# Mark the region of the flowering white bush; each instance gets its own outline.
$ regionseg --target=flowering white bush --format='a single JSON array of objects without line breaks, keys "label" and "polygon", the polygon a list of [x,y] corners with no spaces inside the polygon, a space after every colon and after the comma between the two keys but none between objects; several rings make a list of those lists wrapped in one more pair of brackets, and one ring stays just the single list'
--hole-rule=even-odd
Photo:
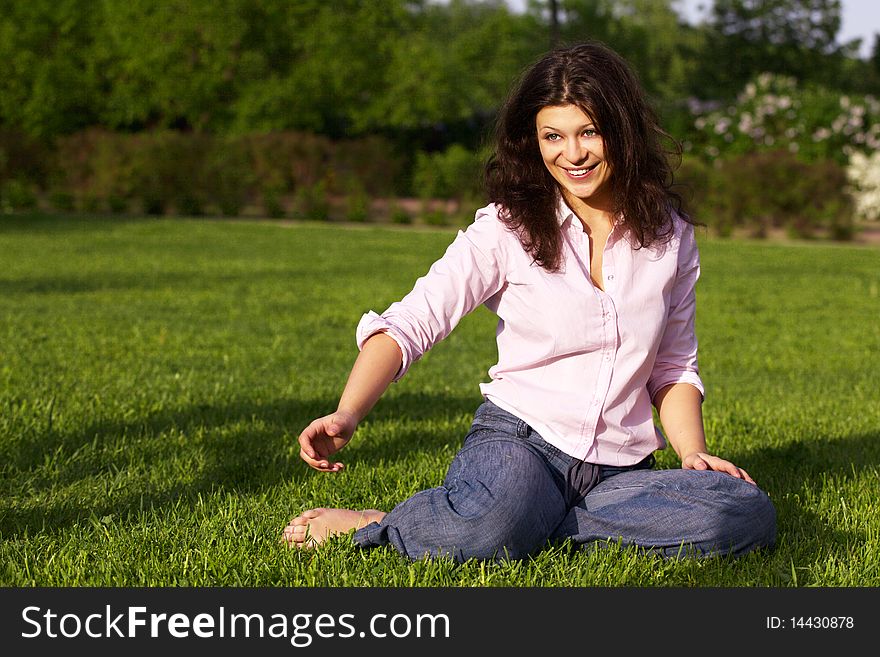
[{"label": "flowering white bush", "polygon": [[695,135],[689,150],[697,154],[713,158],[721,154],[741,154],[773,150],[787,150],[804,160],[832,159],[846,165],[848,156],[860,151],[870,152],[880,149],[880,101],[872,96],[842,96],[818,86],[799,87],[795,78],[775,74],[763,73],[747,84],[734,103],[725,108],[711,103],[690,102],[694,120]]},{"label": "flowering white bush", "polygon": [[847,171],[847,177],[852,185],[850,191],[855,202],[856,215],[863,219],[875,221],[880,220],[880,151],[875,151],[868,156],[858,150],[851,154]]}]

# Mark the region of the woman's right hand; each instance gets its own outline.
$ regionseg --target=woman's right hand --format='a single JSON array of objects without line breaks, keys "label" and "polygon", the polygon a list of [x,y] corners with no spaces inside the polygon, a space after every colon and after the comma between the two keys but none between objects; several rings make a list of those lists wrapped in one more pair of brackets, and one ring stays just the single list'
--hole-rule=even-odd
[{"label": "woman's right hand", "polygon": [[312,422],[303,430],[298,439],[301,448],[300,457],[311,467],[322,472],[340,472],[344,466],[341,462],[330,462],[328,457],[342,449],[350,440],[357,426],[357,422],[354,417],[343,412],[337,412],[317,419]]}]

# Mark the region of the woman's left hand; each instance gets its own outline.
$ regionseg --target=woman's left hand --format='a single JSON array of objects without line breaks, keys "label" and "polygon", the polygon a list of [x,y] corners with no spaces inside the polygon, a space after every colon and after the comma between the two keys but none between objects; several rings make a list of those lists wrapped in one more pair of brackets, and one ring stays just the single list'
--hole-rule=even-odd
[{"label": "woman's left hand", "polygon": [[735,477],[742,479],[752,484],[756,484],[746,471],[730,462],[723,459],[704,452],[693,452],[682,459],[682,469],[709,470],[723,472]]}]

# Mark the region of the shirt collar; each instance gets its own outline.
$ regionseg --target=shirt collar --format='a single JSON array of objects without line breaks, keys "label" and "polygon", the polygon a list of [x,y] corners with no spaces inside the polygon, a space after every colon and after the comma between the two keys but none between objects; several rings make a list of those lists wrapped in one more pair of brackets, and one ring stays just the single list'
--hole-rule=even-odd
[{"label": "shirt collar", "polygon": [[558,194],[557,207],[557,217],[560,227],[565,227],[567,223],[570,225],[573,220],[576,219],[576,215],[563,198],[562,194]]},{"label": "shirt collar", "polygon": [[[561,193],[559,194],[557,204],[557,218],[560,228],[563,229],[575,224],[581,230],[580,220],[564,199]],[[620,222],[615,222],[609,235],[608,240],[608,244],[610,245],[617,241],[622,235]]]}]

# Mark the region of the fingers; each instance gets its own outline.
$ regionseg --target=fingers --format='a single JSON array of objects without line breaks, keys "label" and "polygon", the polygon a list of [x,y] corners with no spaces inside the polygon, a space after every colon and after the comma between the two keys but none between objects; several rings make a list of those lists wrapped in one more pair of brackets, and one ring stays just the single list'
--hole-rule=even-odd
[{"label": "fingers", "polygon": [[744,469],[740,468],[739,469],[739,470],[744,480],[754,485],[756,485],[756,483],[753,479]]},{"label": "fingers", "polygon": [[303,431],[298,439],[301,448],[300,456],[310,467],[323,472],[339,472],[343,467],[342,463],[329,461],[329,456],[337,451],[347,441],[343,438],[337,437],[343,430],[339,423],[332,421],[332,415],[312,421]]},{"label": "fingers", "polygon": [[710,469],[710,465],[702,458],[703,454],[692,454],[682,460],[682,468],[686,469],[703,470]]},{"label": "fingers", "polygon": [[327,459],[323,457],[311,456],[302,449],[299,456],[312,468],[322,472],[339,472],[344,468],[344,464],[340,462],[331,462]]},{"label": "fingers", "polygon": [[706,470],[711,470],[721,472],[755,485],[757,484],[750,475],[743,469],[726,460],[707,454],[701,453],[693,456],[693,458],[688,458],[686,463],[682,462],[685,469]]},{"label": "fingers", "polygon": [[719,463],[713,469],[717,471],[720,471],[753,484],[755,483],[746,471],[727,461],[719,459]]},{"label": "fingers", "polygon": [[323,456],[318,454],[315,445],[316,440],[324,431],[323,419],[318,419],[309,424],[301,433],[297,439],[301,447],[301,451],[311,459],[317,460]]}]

